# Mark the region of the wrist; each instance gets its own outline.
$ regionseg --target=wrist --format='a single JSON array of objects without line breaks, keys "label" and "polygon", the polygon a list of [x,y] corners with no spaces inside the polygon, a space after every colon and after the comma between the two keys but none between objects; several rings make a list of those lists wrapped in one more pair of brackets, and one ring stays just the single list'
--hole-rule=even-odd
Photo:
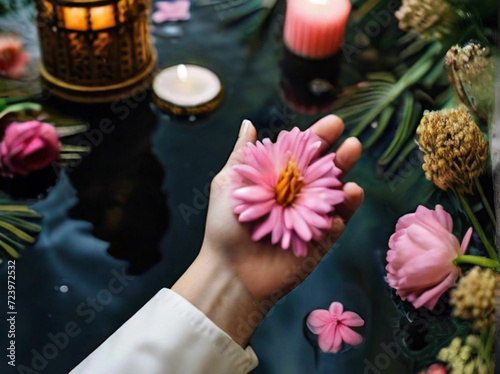
[{"label": "wrist", "polygon": [[235,273],[229,264],[212,251],[202,250],[190,267],[173,286],[172,290],[182,296],[202,312],[220,328],[232,337],[234,341],[244,347],[248,344],[249,339],[266,314],[259,310],[259,305]]}]

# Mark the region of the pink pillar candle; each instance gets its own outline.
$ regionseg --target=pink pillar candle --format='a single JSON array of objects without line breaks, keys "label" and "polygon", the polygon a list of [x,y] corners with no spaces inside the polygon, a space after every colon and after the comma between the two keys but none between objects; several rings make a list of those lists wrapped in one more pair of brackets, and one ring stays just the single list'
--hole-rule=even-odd
[{"label": "pink pillar candle", "polygon": [[284,30],[284,41],[287,47],[294,53],[305,58],[316,59],[325,58],[334,54],[339,50],[343,40],[346,25],[351,8],[351,4],[349,0],[287,0],[287,6]]}]

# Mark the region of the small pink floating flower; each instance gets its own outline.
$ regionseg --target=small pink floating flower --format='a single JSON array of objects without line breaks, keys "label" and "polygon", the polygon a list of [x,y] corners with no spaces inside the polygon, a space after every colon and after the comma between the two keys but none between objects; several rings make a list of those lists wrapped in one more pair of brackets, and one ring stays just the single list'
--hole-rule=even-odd
[{"label": "small pink floating flower", "polygon": [[469,229],[464,237],[461,246],[452,232],[453,223],[451,215],[445,211],[441,205],[436,205],[435,210],[431,210],[423,206],[419,206],[415,213],[407,214],[403,216],[398,220],[395,233],[390,237],[389,244],[390,249],[387,253],[387,278],[390,286],[396,289],[401,298],[412,303],[415,308],[425,307],[432,310],[443,293],[455,283],[459,275],[459,269],[453,264],[453,260],[466,251],[472,234],[472,228]]},{"label": "small pink floating flower", "polygon": [[190,20],[190,0],[176,0],[174,1],[159,1],[155,3],[157,9],[152,16],[152,20],[156,23],[162,23],[167,21],[171,21]]},{"label": "small pink floating flower", "polygon": [[447,374],[447,372],[445,366],[441,364],[435,363],[428,367],[425,373],[426,374]]},{"label": "small pink floating flower", "polygon": [[332,302],[328,310],[320,309],[312,311],[307,319],[307,325],[311,332],[318,335],[318,342],[320,349],[324,352],[338,353],[344,343],[354,346],[361,344],[363,340],[362,336],[358,333],[352,330],[350,327],[364,326],[364,320],[356,313],[349,311],[343,311],[343,305],[338,302]]},{"label": "small pink floating flower", "polygon": [[33,171],[42,169],[48,166],[58,158],[60,150],[59,137],[53,125],[33,120],[24,123],[14,122],[6,128],[3,140],[0,144],[0,164],[1,174],[5,176],[12,176],[16,174],[24,176]]},{"label": "small pink floating flower", "polygon": [[332,219],[331,214],[334,210],[334,206],[344,201],[345,197],[339,177],[341,170],[334,165],[335,154],[331,153],[318,159],[321,139],[309,130],[301,132],[297,127],[288,132],[283,130],[274,144],[268,138],[253,144],[249,143],[244,151],[245,164],[233,166],[237,176],[232,196],[235,201],[234,210],[240,222],[255,222],[252,238],[255,242],[270,234],[273,245],[279,243],[284,250],[291,247],[296,257],[307,256],[307,241],[320,239],[325,231],[331,227]]},{"label": "small pink floating flower", "polygon": [[29,61],[29,57],[24,50],[21,41],[17,38],[10,36],[0,36],[0,76],[15,79],[22,76]]}]

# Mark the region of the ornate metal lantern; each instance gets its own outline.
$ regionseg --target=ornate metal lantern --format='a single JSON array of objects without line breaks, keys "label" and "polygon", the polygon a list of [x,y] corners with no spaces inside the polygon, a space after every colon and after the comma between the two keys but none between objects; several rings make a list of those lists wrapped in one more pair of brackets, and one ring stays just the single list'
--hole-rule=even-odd
[{"label": "ornate metal lantern", "polygon": [[149,0],[36,0],[38,12],[37,22],[41,51],[40,72],[42,80],[47,89],[58,96],[72,101],[90,103],[111,101],[147,88],[151,81],[156,62],[156,54],[151,45],[148,20]]}]

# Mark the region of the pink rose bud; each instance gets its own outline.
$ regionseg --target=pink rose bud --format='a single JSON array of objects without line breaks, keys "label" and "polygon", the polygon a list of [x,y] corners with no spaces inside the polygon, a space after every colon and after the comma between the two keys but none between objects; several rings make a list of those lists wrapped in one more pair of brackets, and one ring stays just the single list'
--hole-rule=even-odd
[{"label": "pink rose bud", "polygon": [[24,52],[24,50],[20,40],[11,36],[0,36],[0,76],[8,78],[19,78],[23,74],[30,57]]},{"label": "pink rose bud", "polygon": [[416,308],[425,307],[431,310],[435,307],[441,295],[454,284],[459,276],[459,269],[454,265],[453,261],[457,256],[465,253],[472,234],[472,228],[470,228],[464,237],[461,244],[452,233],[453,222],[450,214],[445,211],[441,205],[436,205],[435,211],[419,205],[415,213],[407,214],[403,216],[398,220],[395,233],[390,237],[389,244],[390,249],[387,253],[387,278],[390,286],[395,289],[401,298],[410,302]]},{"label": "pink rose bud", "polygon": [[12,123],[6,128],[3,140],[0,144],[0,168],[2,176],[26,175],[32,171],[43,169],[53,163],[59,156],[60,148],[58,135],[53,125],[36,121],[29,121],[21,123],[17,122]]}]

